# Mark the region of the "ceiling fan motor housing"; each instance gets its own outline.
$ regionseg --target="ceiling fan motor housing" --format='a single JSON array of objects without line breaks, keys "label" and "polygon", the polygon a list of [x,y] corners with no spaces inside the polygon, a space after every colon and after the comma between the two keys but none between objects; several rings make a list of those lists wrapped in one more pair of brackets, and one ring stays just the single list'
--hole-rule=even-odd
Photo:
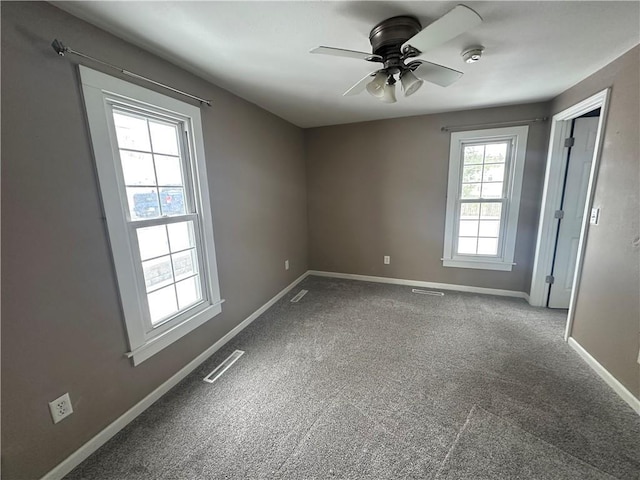
[{"label": "ceiling fan motor housing", "polygon": [[[389,18],[379,23],[370,31],[369,38],[373,54],[345,49],[323,46],[315,48],[310,52],[336,56],[356,58],[370,62],[382,63],[383,67],[378,69],[364,77],[343,94],[346,96],[358,94],[366,89],[371,95],[386,103],[395,103],[395,84],[399,82],[406,97],[413,95],[425,81],[444,87],[449,86],[461,77],[463,73],[447,67],[431,63],[423,59],[423,53],[458,36],[482,22],[482,17],[472,9],[464,5],[459,4],[423,29],[419,20],[415,16],[403,15]],[[465,51],[462,56],[469,54],[471,60],[478,60],[483,47],[474,47],[471,52]]]},{"label": "ceiling fan motor housing", "polygon": [[421,24],[415,17],[407,16],[397,16],[385,20],[376,25],[370,32],[369,39],[372,46],[373,53],[382,57],[386,68],[402,70],[403,65],[401,47],[404,43],[422,30]]}]

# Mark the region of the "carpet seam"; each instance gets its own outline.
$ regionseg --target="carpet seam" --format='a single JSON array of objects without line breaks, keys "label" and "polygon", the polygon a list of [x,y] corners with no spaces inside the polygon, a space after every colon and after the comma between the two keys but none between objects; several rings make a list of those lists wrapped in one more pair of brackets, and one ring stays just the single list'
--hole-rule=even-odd
[{"label": "carpet seam", "polygon": [[401,437],[399,437],[394,433],[387,429],[383,424],[379,422],[374,418],[369,415],[351,401],[347,401],[346,403],[351,406],[355,409],[362,415],[378,427],[388,435],[403,445],[403,447],[407,449],[412,451],[415,455],[420,455],[420,452],[416,450],[413,446],[404,441]]},{"label": "carpet seam", "polygon": [[474,404],[470,410],[469,414],[468,414],[464,423],[460,429],[450,448],[437,471],[432,479],[437,480],[437,478],[440,474],[453,451],[457,445],[465,429],[466,429],[477,406]]},{"label": "carpet seam", "polygon": [[558,446],[553,444],[518,425],[505,418],[490,411],[480,406],[474,405],[474,410],[476,406],[478,409],[496,417],[503,421],[513,428],[517,429],[532,437],[548,446],[560,451],[561,452],[579,462],[596,470],[602,474],[617,480],[622,480],[624,479],[602,470],[598,467],[578,457],[577,457]]},{"label": "carpet seam", "polygon": [[295,453],[301,447],[308,441],[308,434],[327,410],[335,403],[335,400],[340,393],[346,388],[346,384],[343,384],[336,392],[323,408],[319,411],[317,416],[301,437],[301,440],[292,448],[291,452],[283,461],[275,472],[274,476],[278,475],[284,466]]},{"label": "carpet seam", "polygon": [[[436,302],[400,290],[401,286],[391,285],[369,288],[368,282],[338,283],[310,275],[298,284],[309,292],[299,304],[288,303],[295,289],[275,303],[222,349],[200,364],[201,376],[193,371],[128,427],[128,435],[107,441],[102,455],[95,451],[68,479],[122,480],[235,478],[292,480],[342,478],[445,480],[451,478],[526,478],[584,478],[603,480],[637,478],[640,461],[636,448],[640,430],[639,418],[621,407],[593,373],[561,339],[558,327],[561,315],[504,301],[475,300],[451,294]],[[234,346],[250,352],[211,388],[201,378]]]}]

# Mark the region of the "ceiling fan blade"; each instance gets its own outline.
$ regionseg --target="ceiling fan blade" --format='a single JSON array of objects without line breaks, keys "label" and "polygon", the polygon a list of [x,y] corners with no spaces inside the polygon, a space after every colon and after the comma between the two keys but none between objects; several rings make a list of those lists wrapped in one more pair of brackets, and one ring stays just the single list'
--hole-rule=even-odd
[{"label": "ceiling fan blade", "polygon": [[[447,87],[462,77],[463,73],[440,65],[420,60],[415,60],[407,65],[412,68],[415,75],[424,80],[443,87]],[[419,65],[414,69],[415,63],[419,63]]]},{"label": "ceiling fan blade", "polygon": [[378,72],[373,72],[368,74],[360,80],[344,93],[343,92],[343,96],[352,96],[357,95],[364,91],[366,87],[367,83],[373,79],[372,77]]},{"label": "ceiling fan blade", "polygon": [[402,46],[402,52],[406,47],[410,46],[422,52],[429,50],[454,38],[482,22],[482,18],[472,9],[463,5],[458,5],[443,16],[430,24],[421,31],[405,42]]},{"label": "ceiling fan blade", "polygon": [[369,53],[350,50],[331,47],[324,46],[320,46],[310,50],[310,53],[352,58],[370,61],[382,61],[382,56],[376,55]]}]

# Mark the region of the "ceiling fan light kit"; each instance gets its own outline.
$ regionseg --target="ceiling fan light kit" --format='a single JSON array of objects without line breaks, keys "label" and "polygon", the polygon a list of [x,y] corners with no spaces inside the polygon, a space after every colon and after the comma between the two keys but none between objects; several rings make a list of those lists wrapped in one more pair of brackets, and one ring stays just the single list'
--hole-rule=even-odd
[{"label": "ceiling fan light kit", "polygon": [[388,83],[384,86],[382,98],[381,96],[380,99],[383,103],[396,103],[397,99],[396,101],[395,88],[396,88],[395,83],[391,84]]},{"label": "ceiling fan light kit", "polygon": [[384,94],[384,88],[386,84],[388,76],[383,72],[377,72],[373,80],[366,85],[366,89],[369,94],[377,98],[381,98]]},{"label": "ceiling fan light kit", "polygon": [[[424,53],[480,24],[483,20],[475,11],[463,5],[459,5],[423,29],[418,19],[411,16],[398,16],[387,19],[375,25],[368,36],[372,47],[372,54],[368,53],[323,46],[313,49],[310,53],[356,58],[371,62],[383,63],[383,68],[371,73],[359,81],[342,95],[348,96],[358,94],[366,89],[368,93],[386,103],[396,103],[395,82],[400,80],[405,97],[412,95],[422,86],[425,81],[445,87],[454,82],[462,76],[461,72],[423,60]],[[464,60],[470,62],[464,56],[470,51],[471,62],[478,60],[482,53],[482,47],[474,47],[462,53]]]},{"label": "ceiling fan light kit", "polygon": [[424,81],[416,76],[409,68],[401,74],[400,79],[405,96],[407,97],[413,94],[423,85]]}]

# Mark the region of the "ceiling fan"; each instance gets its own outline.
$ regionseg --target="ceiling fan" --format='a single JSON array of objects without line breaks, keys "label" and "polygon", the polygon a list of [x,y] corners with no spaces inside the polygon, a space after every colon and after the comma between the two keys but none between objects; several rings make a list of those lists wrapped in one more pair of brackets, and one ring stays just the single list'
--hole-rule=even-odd
[{"label": "ceiling fan", "polygon": [[[344,96],[357,95],[366,89],[371,95],[386,103],[396,103],[395,84],[399,78],[405,96],[409,96],[416,92],[422,85],[426,81],[445,87],[459,79],[464,73],[423,60],[423,53],[461,34],[482,22],[482,18],[472,9],[464,5],[458,5],[447,13],[423,29],[419,21],[413,16],[397,16],[382,21],[371,30],[369,37],[372,48],[372,53],[322,46],[312,49],[311,53],[354,58],[383,64],[383,68],[370,73],[359,81],[343,94]],[[480,46],[465,55],[466,61],[476,61],[482,52]]]}]

